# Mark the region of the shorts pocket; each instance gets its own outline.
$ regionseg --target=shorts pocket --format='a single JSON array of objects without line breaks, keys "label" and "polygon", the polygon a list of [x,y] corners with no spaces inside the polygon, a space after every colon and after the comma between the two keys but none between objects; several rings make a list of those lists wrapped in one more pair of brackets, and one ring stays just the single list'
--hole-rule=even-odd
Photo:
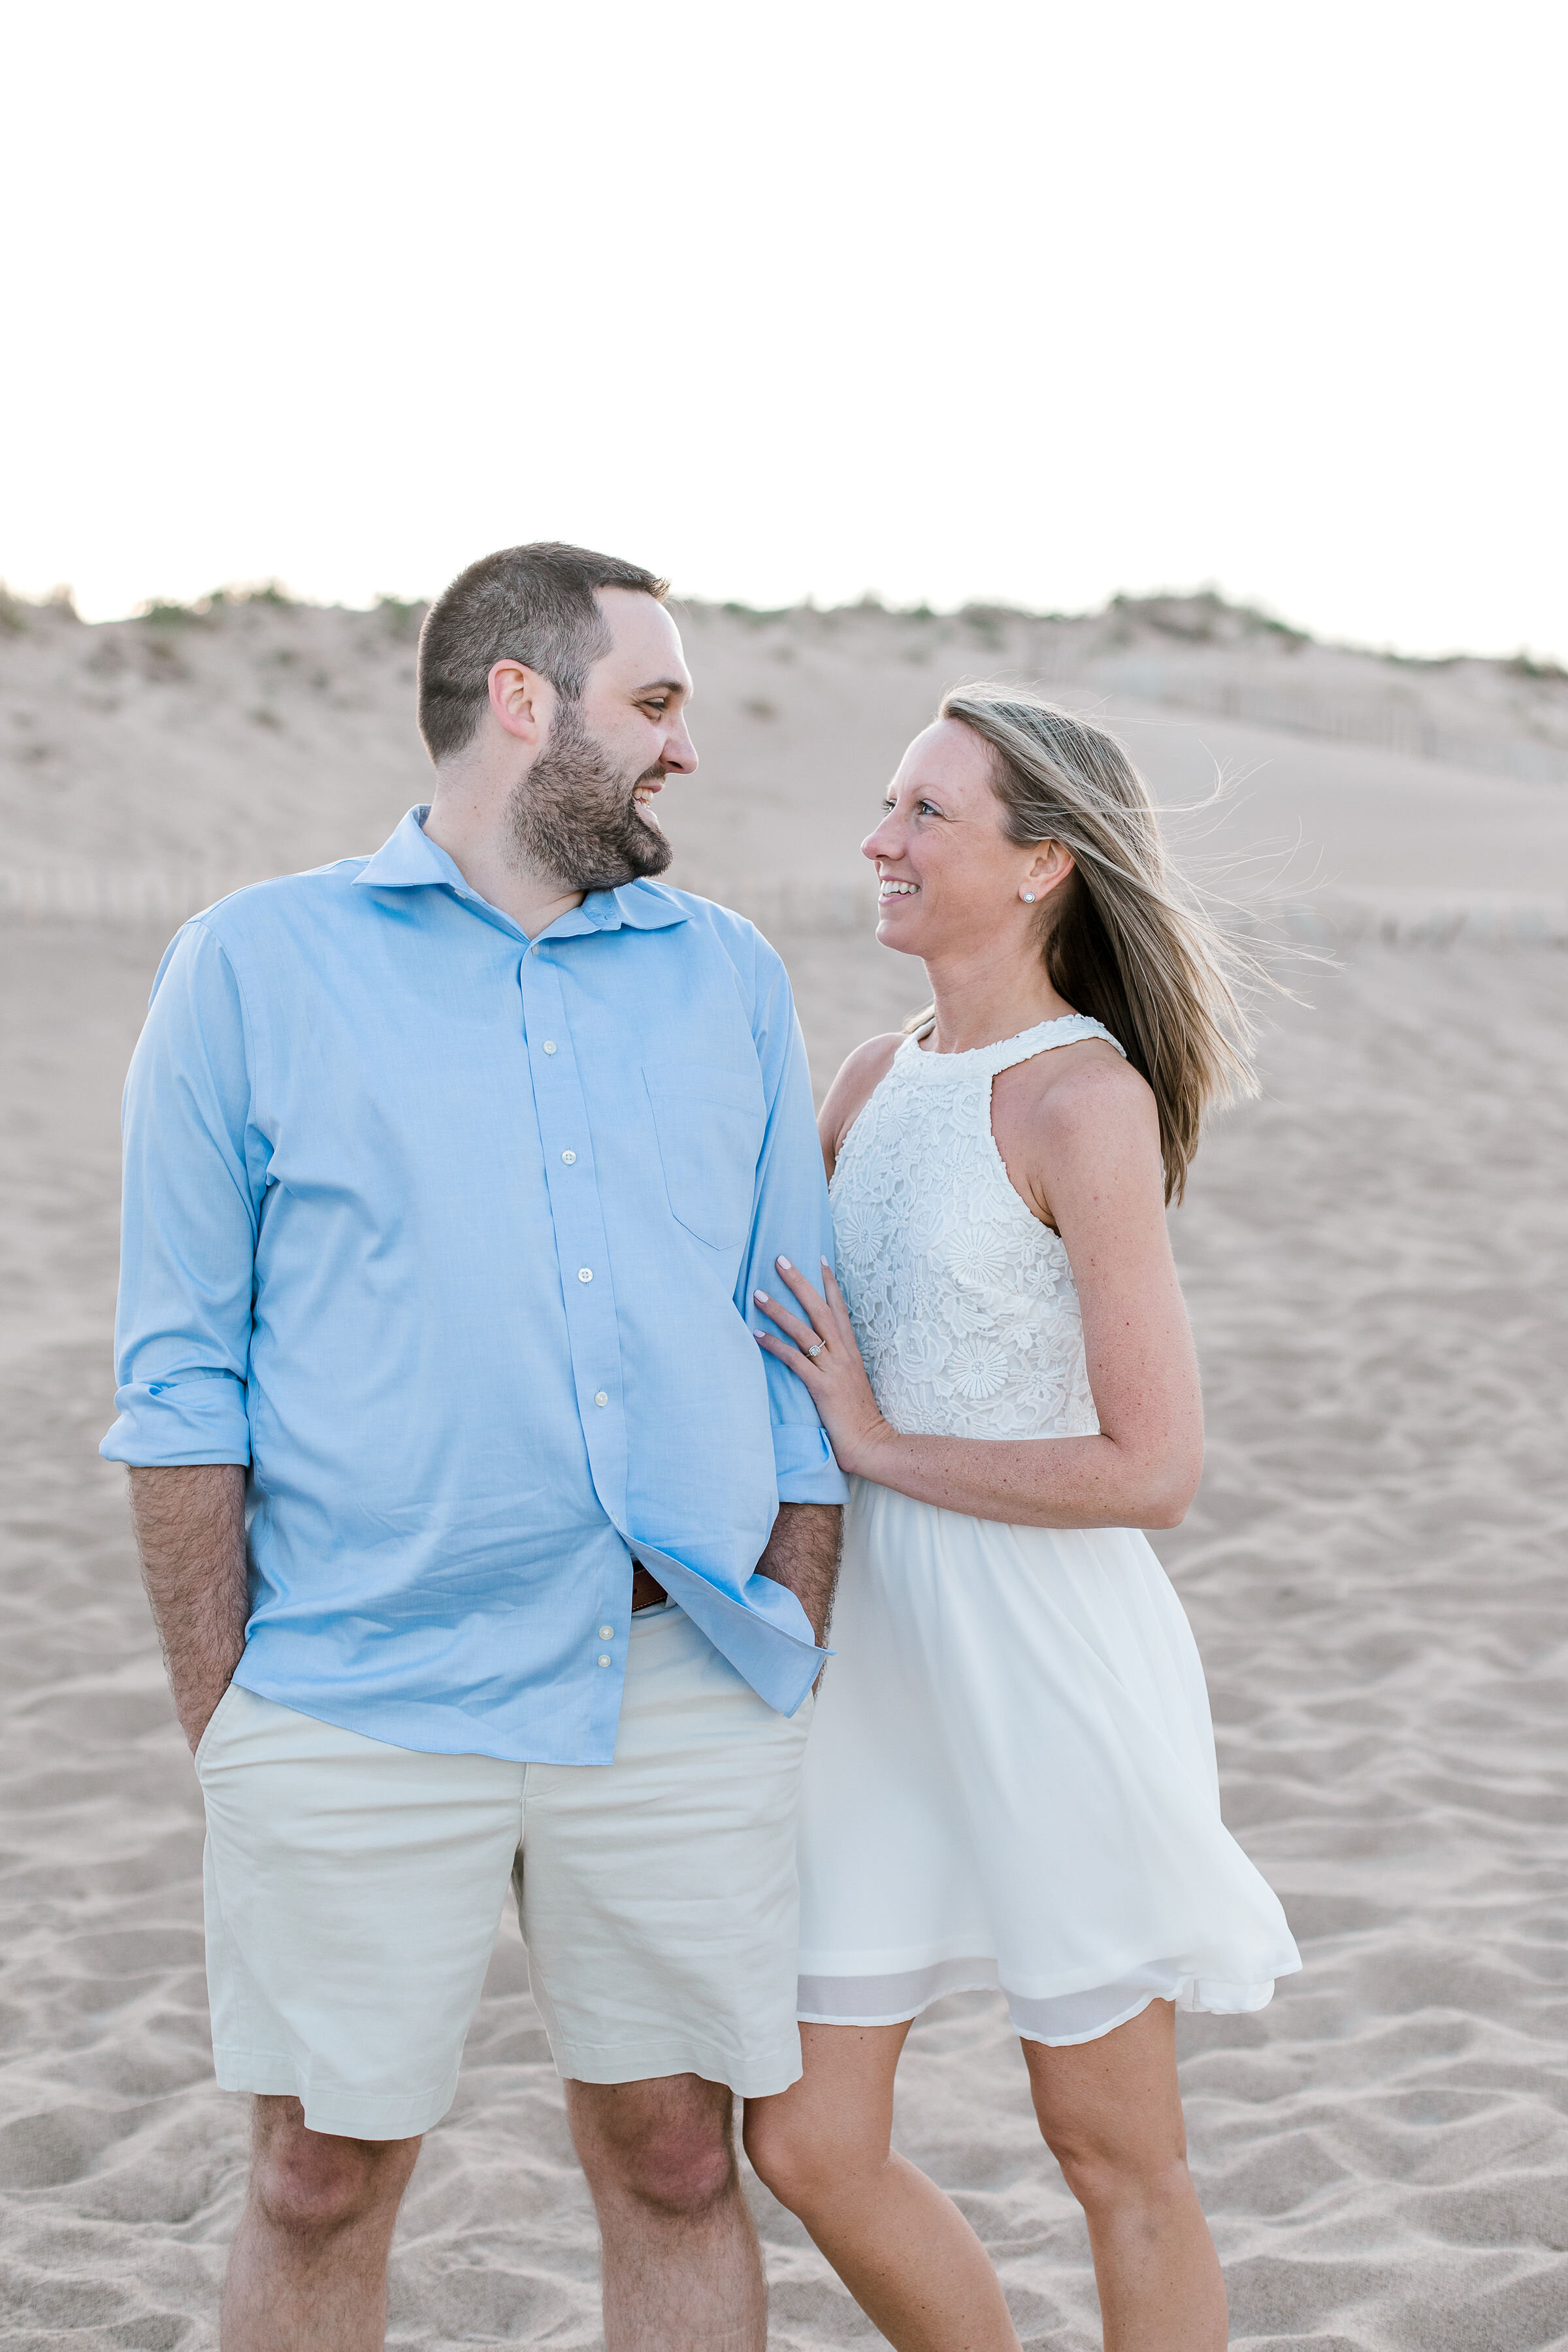
[{"label": "shorts pocket", "polygon": [[750,1229],[765,1118],[762,1086],[758,1075],[680,1063],[645,1064],[644,1076],[670,1211],[677,1222],[714,1248],[730,1249],[743,1242]]},{"label": "shorts pocket", "polygon": [[219,1723],[219,1719],[229,1706],[234,1693],[238,1686],[231,1679],[220,1697],[205,1727],[193,1756],[193,1763],[199,1772],[204,1758]]}]

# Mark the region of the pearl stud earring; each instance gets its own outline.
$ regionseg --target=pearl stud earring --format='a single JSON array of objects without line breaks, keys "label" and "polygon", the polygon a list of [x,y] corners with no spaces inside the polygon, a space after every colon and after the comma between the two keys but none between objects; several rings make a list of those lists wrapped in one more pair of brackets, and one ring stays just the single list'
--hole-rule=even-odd
[{"label": "pearl stud earring", "polygon": [[1031,904],[1035,903],[1035,893],[1026,890],[1022,895],[1025,903]]}]

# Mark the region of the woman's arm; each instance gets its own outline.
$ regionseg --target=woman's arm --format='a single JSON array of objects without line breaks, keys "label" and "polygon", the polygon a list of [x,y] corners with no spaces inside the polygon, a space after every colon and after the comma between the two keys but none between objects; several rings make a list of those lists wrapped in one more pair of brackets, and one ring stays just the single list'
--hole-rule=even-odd
[{"label": "woman's arm", "polygon": [[[1195,1490],[1202,1464],[1201,1400],[1194,1354],[1168,1242],[1153,1102],[1143,1082],[1129,1070],[1084,1065],[1046,1087],[1029,1127],[1026,1172],[1063,1236],[1079,1294],[1089,1374],[1101,1431],[1096,1437],[975,1440],[899,1433],[883,1419],[875,1403],[840,1292],[825,1267],[826,1300],[794,1268],[779,1268],[812,1327],[760,1292],[756,1297],[789,1340],[761,1335],[760,1343],[791,1366],[811,1390],[841,1468],[941,1507],[1007,1523],[1059,1527],[1179,1525]],[[803,1351],[820,1337],[829,1344],[813,1361]]]},{"label": "woman's arm", "polygon": [[903,1040],[900,1034],[886,1034],[871,1038],[852,1052],[841,1066],[826,1096],[818,1118],[818,1130],[827,1178],[831,1181],[839,1150],[850,1127],[889,1067],[894,1054]]}]

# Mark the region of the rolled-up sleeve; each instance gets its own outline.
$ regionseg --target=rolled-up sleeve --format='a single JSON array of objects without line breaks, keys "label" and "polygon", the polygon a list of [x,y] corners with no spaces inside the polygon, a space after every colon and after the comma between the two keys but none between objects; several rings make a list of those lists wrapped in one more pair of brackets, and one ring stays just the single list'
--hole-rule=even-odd
[{"label": "rolled-up sleeve", "polygon": [[[758,1179],[751,1240],[736,1302],[752,1328],[770,1328],[752,1304],[755,1288],[781,1291],[773,1259],[784,1254],[820,1288],[820,1259],[833,1255],[832,1223],[812,1100],[808,1064],[786,973],[777,955],[759,939],[753,1029],[767,1105],[767,1122]],[[779,1501],[844,1505],[848,1487],[836,1463],[808,1390],[786,1367],[764,1352]]]},{"label": "rolled-up sleeve", "polygon": [[123,1104],[124,1160],[121,1279],[115,1336],[118,1418],[99,1449],[106,1458],[145,1467],[250,1462],[247,1391],[259,1181],[251,1164],[252,1056],[240,987],[224,949],[198,919],[180,932],[159,970],[146,1023],[130,1067]]}]

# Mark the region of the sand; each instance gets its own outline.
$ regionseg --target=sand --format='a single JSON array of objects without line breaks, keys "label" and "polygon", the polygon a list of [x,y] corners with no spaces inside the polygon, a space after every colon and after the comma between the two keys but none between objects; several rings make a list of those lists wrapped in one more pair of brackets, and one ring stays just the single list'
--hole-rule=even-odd
[{"label": "sand", "polygon": [[[1215,1126],[1173,1229],[1203,1358],[1211,1444],[1203,1492],[1184,1528],[1157,1539],[1193,1618],[1211,1679],[1227,1818],[1283,1895],[1306,1965],[1259,2017],[1181,2025],[1194,2167],[1226,2268],[1237,2346],[1354,2352],[1515,2352],[1568,2343],[1567,1793],[1563,1772],[1565,1265],[1564,955],[1542,943],[1568,877],[1568,793],[1518,756],[1485,769],[1428,751],[1149,706],[1162,760],[1273,759],[1255,791],[1331,879],[1338,963],[1301,976],[1313,1006],[1279,1005],[1265,1041],[1266,1098]],[[419,788],[392,693],[407,643],[385,619],[361,732],[331,712],[315,741],[291,702],[282,731],[244,721],[288,767],[256,774],[240,726],[179,685],[122,748],[77,707],[84,663],[112,638],[58,624],[55,702],[0,649],[0,722],[23,707],[50,720],[57,761],[0,763],[14,864],[38,906],[52,889],[100,894],[97,919],[16,914],[1,922],[0,1258],[5,1725],[0,2103],[0,2339],[21,2347],[214,2347],[217,2287],[244,2179],[245,2105],[211,2086],[200,1940],[200,1809],[134,1575],[120,1475],[95,1457],[110,1410],[117,1095],[167,921],[134,922],[110,885],[230,860],[258,872],[374,842]],[[428,2141],[398,2233],[390,2342],[403,2346],[597,2342],[595,2236],[514,1927],[504,1923],[455,2110]],[[795,660],[841,678],[817,729],[750,770],[731,747],[671,878],[722,870],[774,905],[820,1083],[849,1045],[919,1002],[921,974],[874,947],[843,866],[906,722],[879,622],[851,615],[819,661],[803,621]],[[996,2259],[1026,2344],[1083,2352],[1100,2341],[1082,2225],[1032,2126],[1019,2060],[997,2001],[971,1995],[935,2009],[913,2033],[900,2088],[899,2142],[959,2198]],[[773,2343],[808,2352],[878,2341],[793,2222],[752,2182],[773,2288]],[[716,615],[705,678],[743,747],[741,648],[784,627]],[[350,646],[363,617],[260,614],[255,632],[336,628]],[[1458,912],[1457,945],[1423,944],[1415,905]],[[1280,690],[1244,644],[1235,696]],[[862,772],[848,773],[833,712],[852,708]],[[1344,921],[1355,890],[1401,947]],[[1477,906],[1508,908],[1487,944]],[[18,648],[41,662],[47,623]]]},{"label": "sand", "polygon": [[[1267,875],[1294,897],[1375,893],[1380,903],[1522,898],[1568,918],[1568,675],[1489,661],[1415,666],[1306,643],[1192,599],[1143,604],[1071,623],[984,613],[937,619],[868,609],[760,615],[712,605],[679,607],[698,692],[691,717],[702,765],[664,797],[686,885],[752,908],[776,929],[862,926],[867,870],[856,854],[901,750],[949,684],[980,676],[1029,677],[1121,726],[1167,803],[1202,799],[1223,773],[1234,787],[1226,821],[1177,826],[1212,862],[1250,852],[1237,886],[1252,896]],[[195,614],[86,627],[57,611],[29,612],[8,629],[0,598],[0,908],[174,921],[227,887],[374,846],[430,782],[411,706],[417,614],[399,606],[365,614],[257,603]]]}]

